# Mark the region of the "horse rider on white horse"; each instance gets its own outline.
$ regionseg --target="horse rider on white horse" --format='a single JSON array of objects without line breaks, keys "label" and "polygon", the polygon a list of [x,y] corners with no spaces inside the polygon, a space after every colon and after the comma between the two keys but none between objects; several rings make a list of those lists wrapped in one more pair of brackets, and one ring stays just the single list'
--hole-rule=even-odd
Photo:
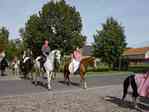
[{"label": "horse rider on white horse", "polygon": [[50,52],[50,48],[48,44],[49,44],[48,40],[45,40],[45,41],[41,49],[42,53],[41,65],[41,69],[42,67],[44,70],[44,66],[43,66],[46,61],[46,59]]},{"label": "horse rider on white horse", "polygon": [[72,60],[69,66],[69,70],[71,74],[75,73],[78,69],[80,65],[80,62],[82,57],[80,49],[77,47],[75,51],[74,51],[72,55],[71,53],[71,58]]}]

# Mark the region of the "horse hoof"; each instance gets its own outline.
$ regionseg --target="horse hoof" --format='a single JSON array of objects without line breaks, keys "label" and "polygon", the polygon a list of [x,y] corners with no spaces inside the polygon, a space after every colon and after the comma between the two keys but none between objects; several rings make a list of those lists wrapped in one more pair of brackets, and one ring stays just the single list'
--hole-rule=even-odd
[{"label": "horse hoof", "polygon": [[139,108],[137,104],[134,104],[134,108],[136,109],[140,109]]},{"label": "horse hoof", "polygon": [[70,82],[69,83],[68,81],[67,86],[70,86]]},{"label": "horse hoof", "polygon": [[125,100],[123,99],[120,100],[120,105],[123,105],[125,102]]},{"label": "horse hoof", "polygon": [[87,89],[87,87],[83,87],[83,89]]},{"label": "horse hoof", "polygon": [[35,84],[33,85],[38,86],[38,83],[36,82],[33,83]]},{"label": "horse hoof", "polygon": [[32,84],[35,84],[35,81],[32,81]]},{"label": "horse hoof", "polygon": [[48,88],[48,91],[52,91],[52,88]]}]

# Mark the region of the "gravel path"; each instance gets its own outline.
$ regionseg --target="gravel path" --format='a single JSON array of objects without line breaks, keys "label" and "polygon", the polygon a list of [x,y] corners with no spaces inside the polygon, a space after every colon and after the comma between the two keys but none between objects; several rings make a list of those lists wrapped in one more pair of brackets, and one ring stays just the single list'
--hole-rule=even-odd
[{"label": "gravel path", "polygon": [[[122,104],[120,104],[120,97],[122,93],[122,89],[121,85],[109,85],[111,86],[106,86],[90,88],[86,90],[81,89],[58,91],[53,91],[45,92],[30,94],[14,96],[10,96],[0,97],[0,112],[137,112],[139,111],[133,108],[131,103],[129,102]],[[149,108],[144,108],[144,112],[148,112],[147,109],[149,109]]]}]

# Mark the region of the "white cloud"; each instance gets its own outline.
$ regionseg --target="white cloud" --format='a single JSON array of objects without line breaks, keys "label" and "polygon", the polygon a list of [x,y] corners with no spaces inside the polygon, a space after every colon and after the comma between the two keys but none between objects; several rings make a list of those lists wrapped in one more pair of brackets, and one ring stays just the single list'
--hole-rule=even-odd
[{"label": "white cloud", "polygon": [[55,3],[62,1],[60,0],[50,0],[48,1],[53,1]]}]

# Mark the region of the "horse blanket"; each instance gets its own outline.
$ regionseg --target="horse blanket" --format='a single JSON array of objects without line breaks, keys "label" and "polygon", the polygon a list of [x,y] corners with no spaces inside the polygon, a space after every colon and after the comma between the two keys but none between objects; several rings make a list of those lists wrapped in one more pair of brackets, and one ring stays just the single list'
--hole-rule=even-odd
[{"label": "horse blanket", "polygon": [[74,73],[79,69],[80,61],[75,60],[74,58],[71,63],[69,65],[69,69],[70,73]]},{"label": "horse blanket", "polygon": [[135,75],[135,79],[138,89],[138,93],[140,96],[149,97],[149,73],[144,73],[146,74],[137,74]]}]

